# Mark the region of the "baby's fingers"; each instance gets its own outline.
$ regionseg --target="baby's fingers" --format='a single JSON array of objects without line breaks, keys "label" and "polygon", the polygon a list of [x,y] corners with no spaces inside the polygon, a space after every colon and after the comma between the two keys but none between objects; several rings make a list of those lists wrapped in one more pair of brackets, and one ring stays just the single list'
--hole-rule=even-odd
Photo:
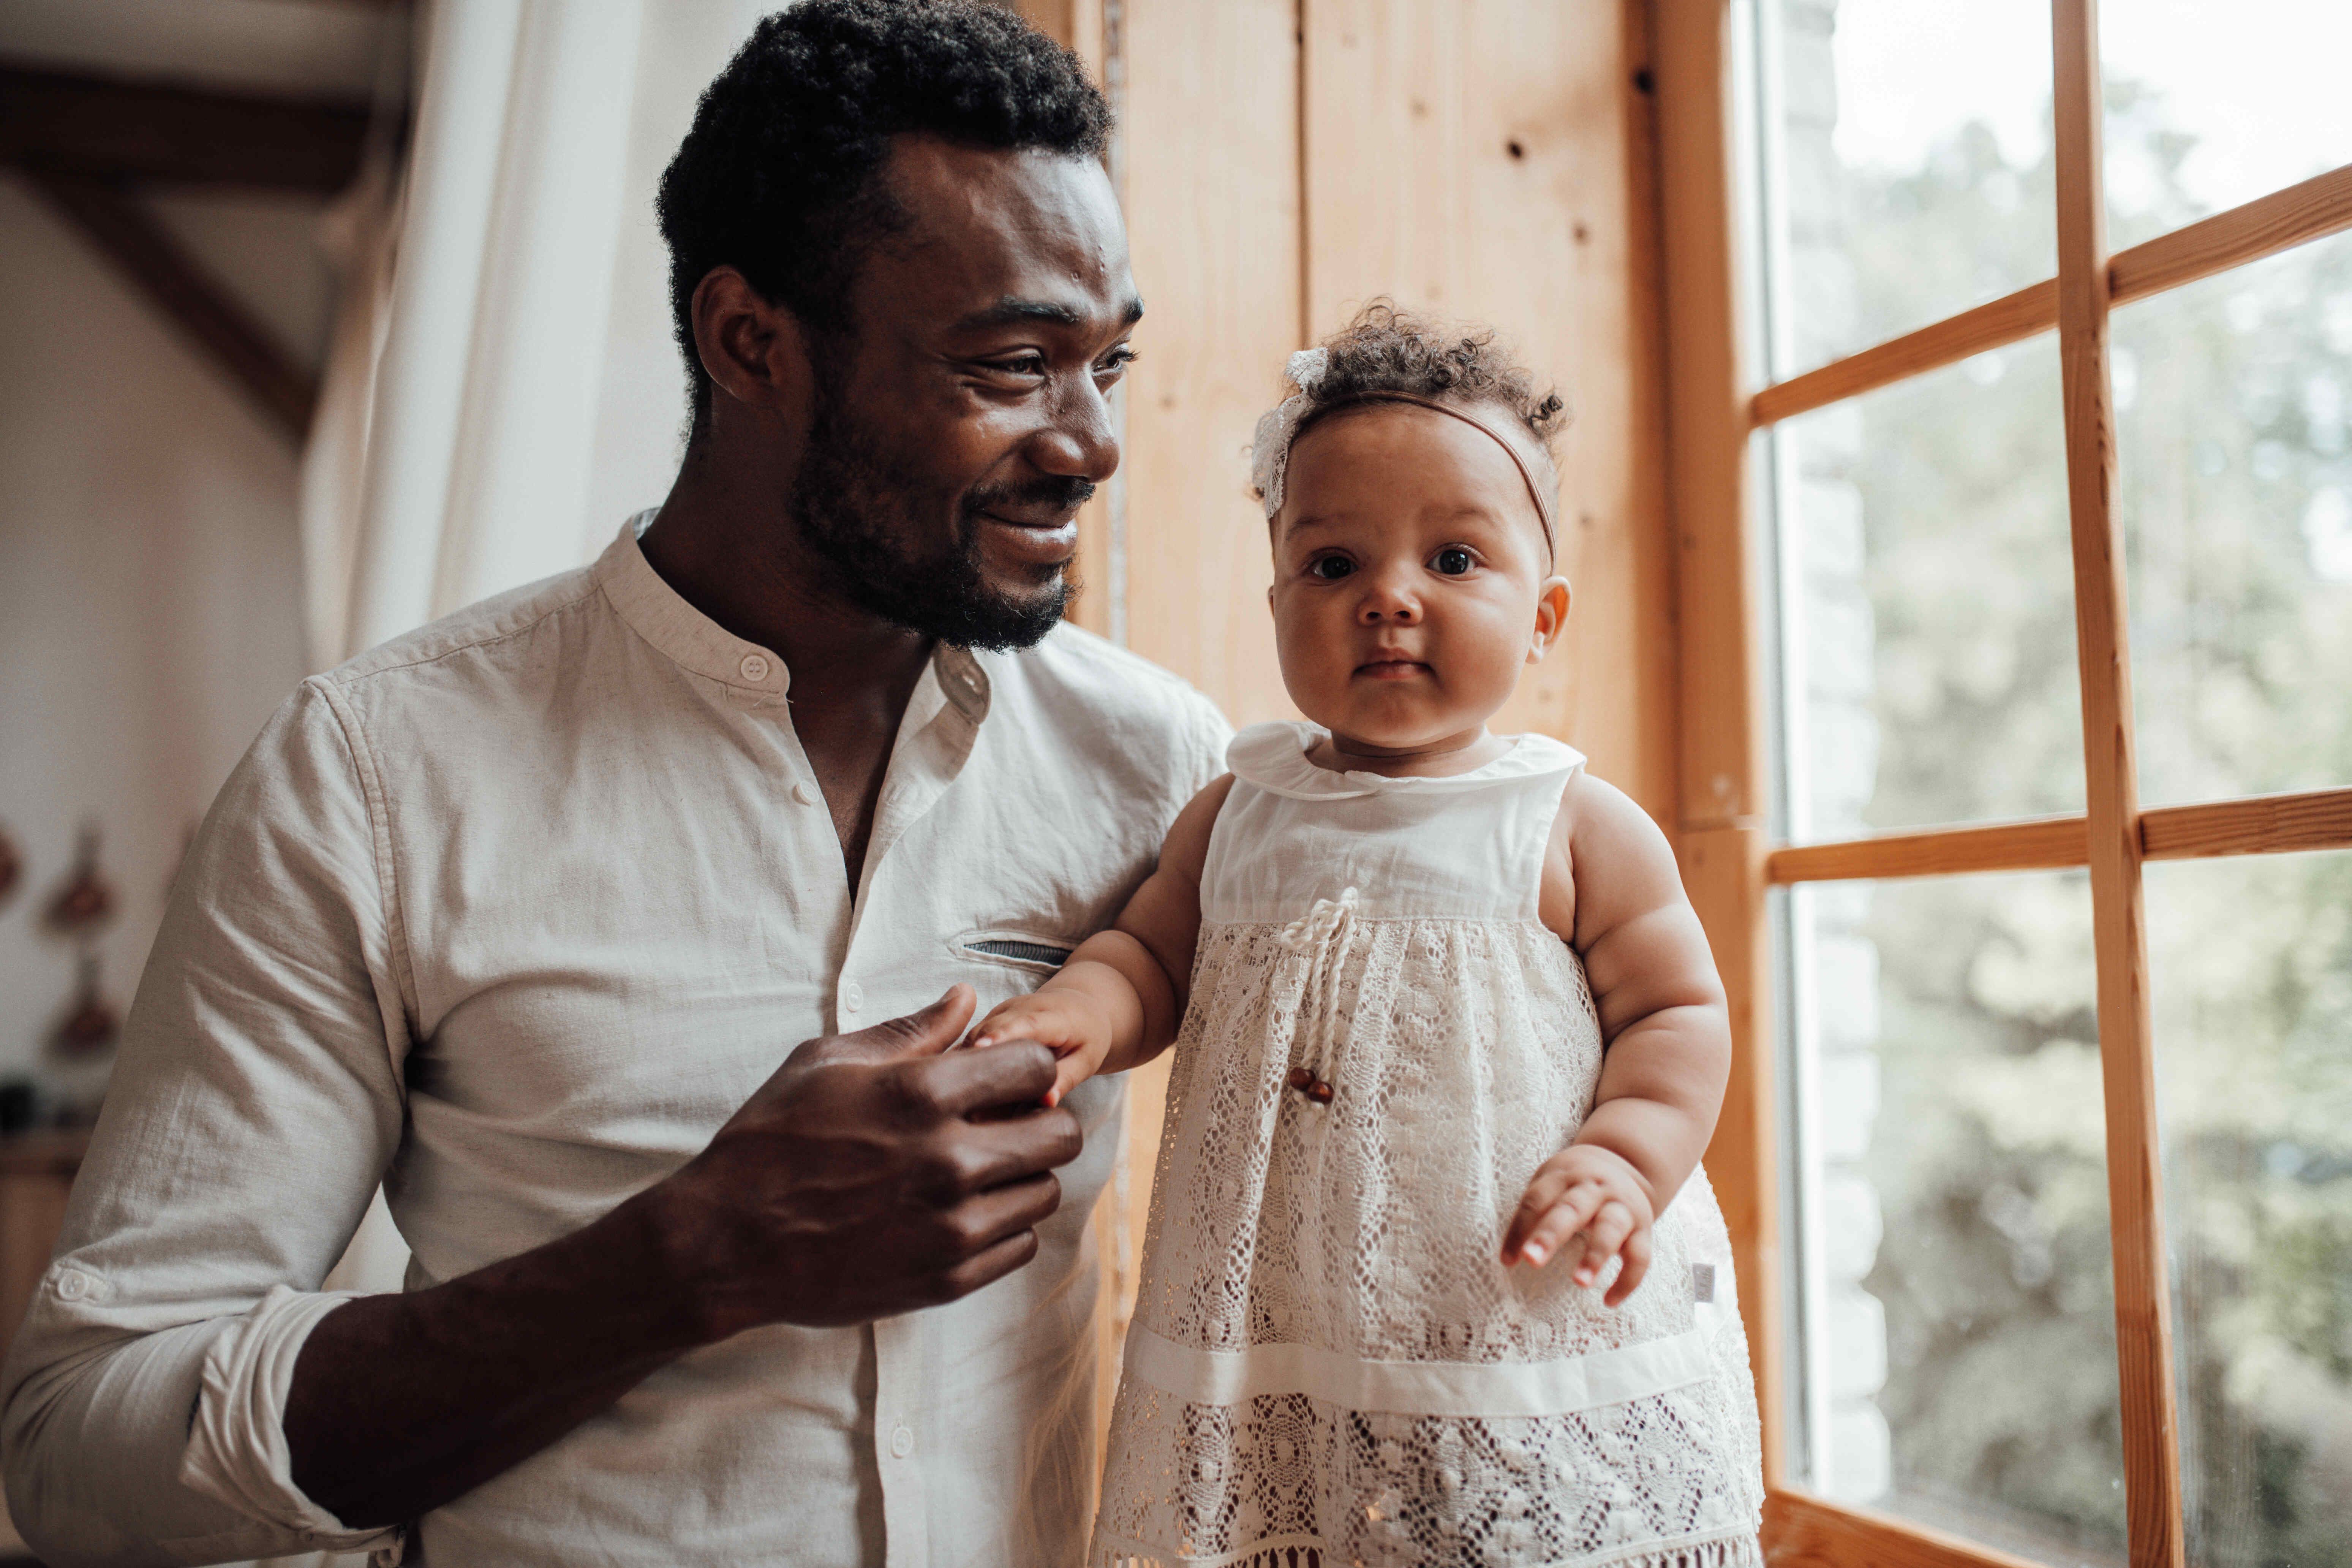
[{"label": "baby's fingers", "polygon": [[1586,1231],[1582,1254],[1574,1271],[1576,1284],[1588,1287],[1594,1283],[1609,1258],[1617,1254],[1635,1227],[1634,1215],[1624,1203],[1612,1197],[1600,1205]]},{"label": "baby's fingers", "polygon": [[1518,1246],[1517,1256],[1539,1268],[1558,1254],[1562,1245],[1585,1226],[1606,1198],[1606,1189],[1596,1183],[1584,1182],[1570,1187],[1540,1216]]},{"label": "baby's fingers", "polygon": [[1612,1308],[1622,1305],[1640,1285],[1651,1265],[1653,1250],[1651,1232],[1649,1226],[1637,1226],[1626,1239],[1622,1248],[1622,1267],[1619,1275],[1603,1299],[1604,1305]]}]

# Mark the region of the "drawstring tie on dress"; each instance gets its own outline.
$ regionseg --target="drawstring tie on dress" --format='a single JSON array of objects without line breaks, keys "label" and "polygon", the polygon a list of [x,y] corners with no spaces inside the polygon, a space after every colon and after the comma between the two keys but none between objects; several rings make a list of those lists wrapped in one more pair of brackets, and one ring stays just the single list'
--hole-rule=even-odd
[{"label": "drawstring tie on dress", "polygon": [[1307,913],[1283,928],[1276,940],[1287,952],[1307,956],[1309,965],[1301,994],[1320,991],[1321,1004],[1310,1026],[1308,1060],[1294,1066],[1286,1079],[1288,1085],[1317,1105],[1328,1105],[1335,1092],[1329,1076],[1335,1069],[1333,1058],[1337,1042],[1339,996],[1344,950],[1355,921],[1359,889],[1349,885],[1337,900],[1318,899]]}]

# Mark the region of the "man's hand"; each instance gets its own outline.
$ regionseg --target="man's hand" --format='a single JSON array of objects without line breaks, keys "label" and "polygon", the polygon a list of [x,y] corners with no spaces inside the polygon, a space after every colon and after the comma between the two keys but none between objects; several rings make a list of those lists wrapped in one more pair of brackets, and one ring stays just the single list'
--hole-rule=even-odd
[{"label": "man's hand", "polygon": [[1044,1100],[1047,1106],[1059,1106],[1071,1089],[1099,1072],[1114,1040],[1114,1023],[1093,996],[1076,986],[1048,986],[1040,991],[1009,999],[992,1011],[973,1030],[969,1044],[977,1048],[1029,1041],[1042,1045],[1056,1058],[1055,1077]]},{"label": "man's hand", "polygon": [[1593,1285],[1609,1258],[1622,1256],[1622,1268],[1603,1300],[1612,1309],[1629,1298],[1645,1275],[1652,1258],[1653,1205],[1635,1167],[1622,1156],[1594,1144],[1574,1143],[1539,1167],[1509,1225],[1500,1256],[1507,1266],[1521,1260],[1539,1268],[1555,1256],[1572,1267],[1578,1286]]},{"label": "man's hand", "polygon": [[988,1052],[950,1052],[975,1006],[971,989],[959,984],[922,1011],[852,1034],[806,1041],[716,1134],[707,1150],[667,1182],[659,1201],[673,1227],[670,1263],[700,1305],[706,1333],[714,1340],[768,1321],[816,1325],[866,1321],[967,1295],[1024,1264],[1036,1253],[1035,1227],[1057,1209],[1061,1190],[1053,1171],[1082,1152],[1082,1131],[1070,1110],[1037,1109],[1055,1082],[1056,1061],[1045,1047],[1016,1042]]},{"label": "man's hand", "polygon": [[973,1011],[971,990],[960,985],[917,1015],[800,1046],[689,1163],[582,1230],[425,1290],[352,1300],[322,1318],[300,1350],[282,1420],[295,1482],[309,1497],[354,1528],[415,1519],[541,1450],[677,1356],[761,1323],[857,1323],[960,1297],[1005,1275],[1034,1256],[1036,1226],[1055,1212],[1061,1194],[1052,1169],[1081,1152],[1082,1134],[1070,1110],[1037,1109],[1055,1077],[1055,1058],[1037,1044],[943,1055]]}]

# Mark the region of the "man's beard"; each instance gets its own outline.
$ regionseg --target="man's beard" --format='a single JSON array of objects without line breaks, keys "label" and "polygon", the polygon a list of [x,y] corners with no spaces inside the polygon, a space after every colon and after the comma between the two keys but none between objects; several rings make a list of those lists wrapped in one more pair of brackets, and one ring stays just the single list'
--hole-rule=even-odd
[{"label": "man's beard", "polygon": [[1001,651],[1034,646],[1061,619],[1076,588],[1065,568],[1051,569],[1034,596],[1016,598],[989,585],[981,570],[978,545],[982,512],[1005,504],[1073,510],[1090,497],[1096,487],[1086,479],[1045,477],[1027,485],[978,487],[962,497],[952,540],[942,552],[929,559],[909,554],[894,540],[887,522],[906,520],[908,492],[892,482],[891,465],[865,431],[845,416],[839,389],[821,384],[806,453],[787,496],[787,510],[806,546],[825,563],[836,590],[864,609],[895,625],[950,645]]}]

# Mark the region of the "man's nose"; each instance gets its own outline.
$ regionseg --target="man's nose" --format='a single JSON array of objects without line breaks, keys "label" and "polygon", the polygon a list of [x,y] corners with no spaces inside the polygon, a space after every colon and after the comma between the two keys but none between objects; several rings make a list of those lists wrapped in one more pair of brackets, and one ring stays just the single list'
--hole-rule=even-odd
[{"label": "man's nose", "polygon": [[1031,458],[1042,471],[1060,477],[1081,478],[1098,484],[1108,479],[1118,468],[1120,453],[1108,397],[1090,374],[1076,379],[1078,383],[1066,396],[1056,399],[1053,419],[1030,444]]}]

